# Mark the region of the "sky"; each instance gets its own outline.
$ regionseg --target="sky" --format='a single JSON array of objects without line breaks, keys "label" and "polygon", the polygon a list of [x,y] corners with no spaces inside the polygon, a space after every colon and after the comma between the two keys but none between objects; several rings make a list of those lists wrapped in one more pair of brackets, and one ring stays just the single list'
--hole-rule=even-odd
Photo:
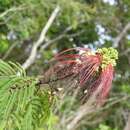
[{"label": "sky", "polygon": [[102,1],[107,2],[111,5],[114,5],[115,4],[115,0],[104,0]]}]

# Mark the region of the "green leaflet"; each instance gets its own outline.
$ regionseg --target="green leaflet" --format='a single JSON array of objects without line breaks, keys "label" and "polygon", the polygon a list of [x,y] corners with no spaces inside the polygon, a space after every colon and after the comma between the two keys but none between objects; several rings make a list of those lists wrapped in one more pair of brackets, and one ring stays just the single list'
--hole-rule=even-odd
[{"label": "green leaflet", "polygon": [[49,101],[49,97],[48,92],[40,91],[37,92],[37,79],[33,77],[28,77],[25,72],[20,66],[20,65],[12,63],[13,62],[5,63],[4,61],[0,60],[0,129],[3,130],[7,129],[12,130],[36,130],[40,128],[42,128],[48,124],[48,120],[50,115],[51,107],[51,102]]}]

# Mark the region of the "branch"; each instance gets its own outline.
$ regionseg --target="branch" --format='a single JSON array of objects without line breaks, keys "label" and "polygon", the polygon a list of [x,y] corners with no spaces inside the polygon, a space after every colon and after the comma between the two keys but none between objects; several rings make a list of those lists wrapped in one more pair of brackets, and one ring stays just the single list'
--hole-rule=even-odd
[{"label": "branch", "polygon": [[130,22],[128,23],[127,24],[121,32],[115,39],[113,45],[113,47],[117,48],[120,42],[127,33],[127,32],[130,28]]},{"label": "branch", "polygon": [[13,45],[11,46],[10,47],[2,58],[4,60],[8,57],[14,48],[16,47],[17,43],[13,43],[15,44],[11,44]]},{"label": "branch", "polygon": [[46,42],[41,48],[41,50],[45,50],[47,48],[52,44],[57,41],[62,39],[62,38],[66,36],[66,33],[72,29],[70,25],[69,27],[66,28],[64,32],[63,30],[63,33],[57,37],[53,39]]},{"label": "branch", "polygon": [[55,19],[57,15],[60,10],[60,8],[58,5],[52,13],[48,21],[42,31],[39,38],[34,44],[32,48],[30,56],[28,58],[22,66],[25,70],[26,69],[30,67],[34,62],[37,54],[37,50],[40,45],[42,44],[45,39],[45,36],[48,30],[52,24]]},{"label": "branch", "polygon": [[98,94],[101,90],[102,88],[102,83],[98,88],[89,99],[88,101],[79,108],[71,122],[69,122],[69,124],[67,126],[67,130],[74,130],[77,126],[78,122],[87,115],[92,113],[98,110],[99,110],[99,108],[101,107],[97,106],[94,105],[96,101],[96,98]]},{"label": "branch", "polygon": [[130,130],[130,113],[129,115],[128,120],[124,129],[125,130]]},{"label": "branch", "polygon": [[24,7],[23,6],[23,5],[19,7],[13,7],[0,14],[0,18],[1,18],[5,17],[8,13],[17,11],[24,10],[26,8]]},{"label": "branch", "polygon": [[[74,116],[69,119],[69,122],[67,126],[67,130],[74,130],[78,126],[80,121],[85,117],[90,114],[99,112],[103,110],[109,109],[111,107],[115,104],[116,104],[125,100],[125,101],[129,99],[130,97],[130,95],[126,95],[121,98],[116,99],[118,100],[113,101],[104,107],[95,107],[94,104],[94,98],[96,93],[97,95],[97,91],[88,101],[88,102],[84,104],[79,108]],[[130,130],[130,129],[123,129],[126,130]],[[130,124],[130,121],[129,119],[129,123]],[[129,127],[130,127],[130,125],[129,124]]]},{"label": "branch", "polygon": [[[83,30],[80,31],[80,32],[72,34],[73,35],[67,35],[66,33],[72,30],[73,28],[73,26],[70,26],[66,28],[60,35],[55,38],[51,40],[47,40],[47,42],[41,47],[40,51],[43,51],[44,50],[50,46],[57,41],[58,41],[65,37],[70,37],[68,36],[72,37],[75,37],[79,35],[85,31]],[[85,20],[83,20],[79,22],[78,25],[85,23]]]},{"label": "branch", "polygon": [[120,53],[120,56],[126,55],[127,56],[130,51],[130,48],[127,49]]}]

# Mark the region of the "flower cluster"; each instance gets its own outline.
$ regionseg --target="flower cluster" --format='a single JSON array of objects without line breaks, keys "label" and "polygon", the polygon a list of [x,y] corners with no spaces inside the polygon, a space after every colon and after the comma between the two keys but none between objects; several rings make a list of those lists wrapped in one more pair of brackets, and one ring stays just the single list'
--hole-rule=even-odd
[{"label": "flower cluster", "polygon": [[[109,93],[109,90],[110,92],[112,82],[114,70],[114,66],[116,66],[116,61],[118,58],[118,52],[114,49],[110,47],[111,48],[106,48],[96,49],[98,50],[94,52],[89,49],[81,48],[72,48],[59,53],[54,57],[57,62],[57,64],[54,70],[54,73],[57,74],[58,79],[62,79],[68,76],[78,77],[79,81],[79,85],[82,87],[87,86],[89,94],[90,95],[96,91],[99,87],[101,88],[98,94],[98,98],[100,102],[101,101],[105,99]],[[77,51],[80,53],[75,53],[75,51]]]}]

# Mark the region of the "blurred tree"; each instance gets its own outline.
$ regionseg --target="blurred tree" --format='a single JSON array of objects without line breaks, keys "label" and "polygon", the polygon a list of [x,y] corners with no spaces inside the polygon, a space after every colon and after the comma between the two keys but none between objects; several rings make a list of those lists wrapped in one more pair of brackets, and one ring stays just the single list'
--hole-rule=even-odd
[{"label": "blurred tree", "polygon": [[[49,60],[53,57],[54,54],[64,49],[78,46],[90,48],[94,50],[101,47],[115,47],[119,52],[119,59],[117,65],[111,96],[116,99],[122,96],[130,94],[130,68],[129,70],[130,62],[130,0],[113,0],[113,4],[111,4],[111,0],[0,0],[0,58],[5,60],[9,60],[21,63],[22,64],[25,62],[29,55],[34,42],[38,39],[40,33],[44,27],[51,13],[58,4],[61,9],[53,24],[47,33],[45,40],[42,45],[38,49],[38,51],[35,62],[27,71],[31,75],[35,75],[43,73],[48,67]],[[103,110],[104,119],[98,129],[100,130],[104,129],[113,130],[117,129],[122,130],[127,119],[130,107],[128,100],[124,100],[116,104],[112,109],[110,108],[104,111]],[[98,123],[93,126],[86,125],[82,122],[80,128],[84,129],[85,125],[85,129],[89,126],[90,130],[94,130],[97,126]],[[44,45],[49,44],[47,43],[51,43],[44,49]]]}]

